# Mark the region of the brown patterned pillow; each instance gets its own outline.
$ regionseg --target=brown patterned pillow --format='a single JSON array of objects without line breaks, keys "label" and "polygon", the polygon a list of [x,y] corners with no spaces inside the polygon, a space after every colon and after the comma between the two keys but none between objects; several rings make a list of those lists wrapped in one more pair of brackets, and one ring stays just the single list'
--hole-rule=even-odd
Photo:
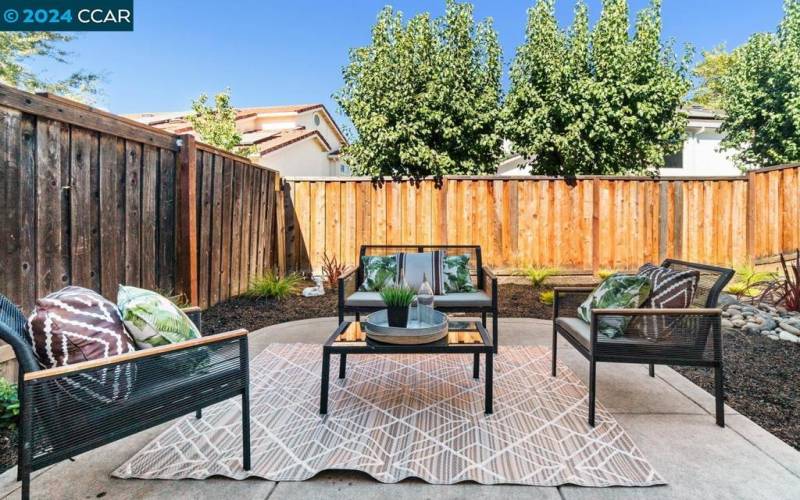
[{"label": "brown patterned pillow", "polygon": [[[700,276],[698,271],[691,270],[687,271],[676,271],[648,263],[639,268],[638,275],[647,278],[651,283],[651,293],[641,308],[669,309],[674,308],[686,308],[691,306],[699,281]],[[640,330],[646,337],[658,337],[670,331],[675,318],[653,316],[642,318],[630,325]]]},{"label": "brown patterned pillow", "polygon": [[[107,358],[136,350],[133,343],[126,331],[116,305],[95,292],[81,287],[70,286],[37,300],[35,308],[28,321],[28,331],[35,355],[44,368],[71,365],[90,360]],[[65,390],[73,396],[76,390],[93,398],[105,402],[127,397],[130,391],[134,374],[129,364],[88,372],[62,379]]]}]

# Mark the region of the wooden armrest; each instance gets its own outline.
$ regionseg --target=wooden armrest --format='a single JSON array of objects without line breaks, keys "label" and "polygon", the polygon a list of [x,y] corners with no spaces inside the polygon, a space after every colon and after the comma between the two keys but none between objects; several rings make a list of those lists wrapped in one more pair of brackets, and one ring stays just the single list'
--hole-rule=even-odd
[{"label": "wooden armrest", "polygon": [[189,306],[187,307],[181,308],[181,311],[188,315],[194,313],[200,312],[202,311],[200,307],[196,306]]},{"label": "wooden armrest", "polygon": [[100,368],[160,355],[167,353],[216,343],[248,335],[248,331],[243,329],[231,331],[172,344],[146,349],[139,350],[107,358],[87,361],[67,366],[63,366],[26,373],[24,377],[24,381],[67,375],[91,369]]},{"label": "wooden armrest", "polygon": [[497,280],[497,276],[490,267],[486,266],[483,266],[482,269],[485,277],[490,279],[491,280]]},{"label": "wooden armrest", "polygon": [[351,266],[350,268],[345,271],[340,275],[338,279],[342,281],[346,280],[352,277],[356,272],[358,270],[358,266]]},{"label": "wooden armrest", "polygon": [[589,286],[557,286],[552,288],[555,293],[562,293],[566,294],[571,293],[582,293],[591,292],[596,288]]},{"label": "wooden armrest", "polygon": [[667,308],[663,309],[647,308],[621,308],[617,309],[592,309],[592,315],[605,316],[640,316],[657,315],[662,316],[672,315],[676,316],[697,315],[721,315],[722,310],[718,308]]}]

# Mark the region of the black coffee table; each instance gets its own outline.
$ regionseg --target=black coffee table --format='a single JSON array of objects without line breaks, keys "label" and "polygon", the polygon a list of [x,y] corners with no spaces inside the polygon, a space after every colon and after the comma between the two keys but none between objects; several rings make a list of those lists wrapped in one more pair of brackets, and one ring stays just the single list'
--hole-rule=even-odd
[{"label": "black coffee table", "polygon": [[361,322],[346,322],[340,324],[335,331],[323,345],[323,355],[320,403],[320,414],[327,414],[329,385],[330,357],[337,354],[340,356],[339,379],[345,379],[347,354],[473,354],[473,378],[479,378],[480,355],[485,354],[485,414],[493,413],[493,347],[491,338],[480,321],[450,321],[448,336],[438,341],[426,344],[406,345],[387,344],[367,338]]}]

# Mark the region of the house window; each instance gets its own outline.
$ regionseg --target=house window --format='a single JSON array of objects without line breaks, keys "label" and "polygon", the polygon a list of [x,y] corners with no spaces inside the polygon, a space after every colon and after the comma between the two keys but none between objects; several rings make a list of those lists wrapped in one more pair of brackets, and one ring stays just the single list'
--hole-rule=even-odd
[{"label": "house window", "polygon": [[679,151],[679,152],[665,156],[665,163],[664,168],[683,168],[683,151]]},{"label": "house window", "polygon": [[319,114],[314,114],[313,118],[314,122],[315,125],[318,126],[320,125],[321,121]]}]

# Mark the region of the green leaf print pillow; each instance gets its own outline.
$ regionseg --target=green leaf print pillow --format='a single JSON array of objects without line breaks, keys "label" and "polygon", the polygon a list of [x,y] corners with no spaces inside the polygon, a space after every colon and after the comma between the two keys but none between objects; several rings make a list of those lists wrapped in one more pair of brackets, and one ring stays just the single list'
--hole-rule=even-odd
[{"label": "green leaf print pillow", "polygon": [[445,293],[475,292],[475,289],[472,283],[469,265],[469,254],[463,254],[465,255],[448,256],[443,259],[443,273],[444,289]]},{"label": "green leaf print pillow", "polygon": [[[635,275],[614,274],[601,283],[578,308],[578,316],[587,323],[591,323],[591,309],[638,308],[645,302],[651,291],[651,283],[646,277]],[[616,316],[602,316],[598,324],[598,332],[610,338],[621,336],[632,317]]]},{"label": "green leaf print pillow", "polygon": [[139,349],[143,349],[177,343],[192,339],[200,338],[201,334],[194,324],[178,307],[166,298],[155,292],[134,287],[120,285],[118,291],[117,304],[123,319],[123,323]]},{"label": "green leaf print pillow", "polygon": [[388,256],[366,256],[362,257],[363,274],[364,278],[359,290],[366,292],[378,292],[386,286],[394,284],[396,279],[397,265],[397,255],[390,255]]}]

